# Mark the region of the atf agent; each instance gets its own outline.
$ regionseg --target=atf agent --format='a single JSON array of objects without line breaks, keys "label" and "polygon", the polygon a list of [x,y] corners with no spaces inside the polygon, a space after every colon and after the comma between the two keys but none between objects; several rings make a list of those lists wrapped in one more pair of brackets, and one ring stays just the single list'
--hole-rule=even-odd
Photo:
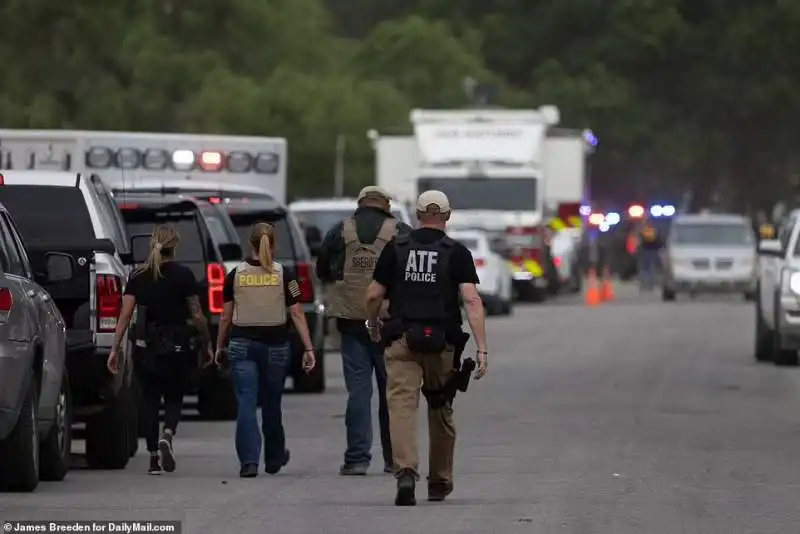
[{"label": "atf agent", "polygon": [[345,476],[366,474],[370,464],[373,434],[372,420],[373,370],[376,378],[379,402],[379,423],[385,472],[393,473],[386,396],[386,371],[382,350],[370,338],[365,326],[367,315],[365,307],[365,294],[372,277],[378,257],[388,242],[398,233],[407,233],[412,229],[391,215],[390,194],[375,186],[367,186],[358,195],[358,207],[353,215],[332,228],[328,233],[318,254],[317,275],[327,286],[327,304],[329,315],[334,317],[341,336],[341,349],[344,378],[348,394],[345,421],[347,433],[347,446],[339,473]]},{"label": "atf agent", "polygon": [[[419,473],[416,433],[417,409],[421,391],[428,401],[430,447],[428,497],[429,501],[443,501],[453,490],[453,458],[456,435],[452,406],[456,388],[464,392],[475,363],[471,358],[461,365],[460,358],[469,335],[463,332],[459,296],[463,298],[469,323],[477,345],[477,380],[487,372],[487,361],[484,308],[476,286],[479,282],[472,256],[467,248],[447,236],[443,231],[452,211],[446,195],[439,191],[428,191],[418,196],[417,215],[422,227],[405,236],[399,236],[383,249],[375,269],[373,282],[367,290],[368,328],[373,339],[389,343],[385,353],[388,376],[388,398],[393,458],[397,487],[396,506],[416,505],[415,486]],[[390,300],[389,313],[391,317],[380,330],[378,320],[380,306],[386,297]]]},{"label": "atf agent", "polygon": [[[315,355],[304,313],[298,300],[300,292],[296,277],[273,259],[276,242],[274,228],[266,223],[257,223],[251,228],[250,243],[253,249],[252,257],[241,264],[226,277],[223,288],[224,308],[218,336],[215,362],[219,363],[229,334],[228,356],[231,364],[234,389],[238,404],[236,431],[236,448],[240,463],[240,478],[257,477],[263,437],[263,452],[265,473],[276,474],[289,462],[290,454],[287,448],[282,419],[282,398],[286,379],[291,361],[288,321],[290,316],[305,347],[302,365],[305,372],[310,372],[315,367]],[[258,426],[256,413],[261,399],[261,433]]]}]

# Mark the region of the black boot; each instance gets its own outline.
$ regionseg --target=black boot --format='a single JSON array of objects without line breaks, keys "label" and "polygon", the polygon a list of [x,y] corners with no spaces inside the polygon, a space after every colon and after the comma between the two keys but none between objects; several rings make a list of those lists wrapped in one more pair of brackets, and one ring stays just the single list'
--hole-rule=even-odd
[{"label": "black boot", "polygon": [[416,506],[415,487],[415,478],[412,474],[405,472],[398,477],[397,484],[397,492],[395,502],[396,506]]}]

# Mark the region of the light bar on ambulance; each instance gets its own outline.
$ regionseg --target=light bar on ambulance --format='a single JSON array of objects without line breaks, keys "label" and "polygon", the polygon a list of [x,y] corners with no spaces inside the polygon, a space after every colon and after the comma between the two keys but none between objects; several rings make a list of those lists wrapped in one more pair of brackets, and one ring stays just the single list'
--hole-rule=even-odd
[{"label": "light bar on ambulance", "polygon": [[272,152],[251,153],[243,151],[226,152],[215,150],[202,150],[198,152],[187,149],[179,149],[171,152],[161,148],[150,148],[143,150],[127,147],[115,149],[107,147],[97,146],[89,148],[85,155],[86,167],[93,169],[101,169],[114,168],[128,170],[139,169],[153,171],[173,170],[183,172],[193,171],[214,172],[227,172],[239,174],[254,172],[260,174],[275,174],[279,172],[281,163],[279,154]]}]

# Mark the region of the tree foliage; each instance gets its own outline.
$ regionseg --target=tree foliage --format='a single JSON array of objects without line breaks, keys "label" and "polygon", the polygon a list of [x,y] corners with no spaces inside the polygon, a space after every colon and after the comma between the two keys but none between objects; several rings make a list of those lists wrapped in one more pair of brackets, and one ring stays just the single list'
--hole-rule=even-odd
[{"label": "tree foliage", "polygon": [[563,126],[594,129],[602,143],[592,162],[594,190],[615,197],[679,193],[689,188],[706,195],[720,188],[743,203],[765,203],[786,192],[790,178],[800,173],[796,121],[800,108],[800,60],[794,52],[800,44],[800,3],[789,0],[513,0],[480,1],[406,0],[122,0],[109,2],[86,0],[7,0],[0,5],[5,34],[0,49],[3,77],[0,92],[0,119],[4,127],[67,128],[286,135],[290,145],[290,192],[296,195],[331,195],[336,141],[341,136],[347,141],[347,180],[351,190],[372,180],[372,154],[365,132],[406,127],[411,107],[460,107],[469,104],[461,83],[466,76],[501,87],[501,104],[515,107],[554,104],[561,108]]}]

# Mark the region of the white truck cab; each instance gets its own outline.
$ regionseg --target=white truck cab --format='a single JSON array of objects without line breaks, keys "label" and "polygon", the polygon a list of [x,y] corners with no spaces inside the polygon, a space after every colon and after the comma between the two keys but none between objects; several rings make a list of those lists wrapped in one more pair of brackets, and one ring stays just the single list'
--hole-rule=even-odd
[{"label": "white truck cab", "polygon": [[800,242],[800,210],[794,210],[778,230],[777,240],[761,240],[758,248],[759,256],[759,270],[757,294],[755,356],[758,361],[771,361],[778,365],[797,365],[800,346]]}]

